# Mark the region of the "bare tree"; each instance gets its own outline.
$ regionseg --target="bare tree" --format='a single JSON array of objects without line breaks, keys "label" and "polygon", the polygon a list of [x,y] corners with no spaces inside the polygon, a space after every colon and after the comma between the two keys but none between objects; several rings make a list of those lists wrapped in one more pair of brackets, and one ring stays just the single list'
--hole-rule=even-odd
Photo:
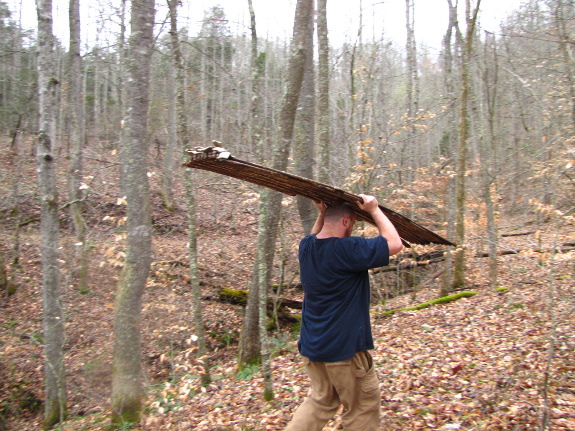
[{"label": "bare tree", "polygon": [[262,88],[262,79],[265,73],[265,53],[258,54],[258,41],[255,16],[252,0],[248,0],[248,4],[250,15],[251,39],[250,67],[252,79],[252,83],[250,105],[251,136],[251,146],[250,150],[256,154],[261,158],[264,155],[262,129],[263,124],[261,116],[262,108],[261,98]]},{"label": "bare tree", "polygon": [[[254,265],[250,290],[252,293],[248,299],[244,315],[243,326],[240,336],[238,351],[238,363],[240,368],[253,362],[259,360],[260,352],[259,325],[259,300],[257,294],[257,261]],[[252,145],[260,158],[264,158],[263,138],[261,135],[260,102],[261,80],[263,72],[265,57],[260,57],[258,53],[258,49],[255,11],[251,0],[248,0],[248,6],[250,11],[251,27],[251,64],[252,86],[251,111],[252,130]]]},{"label": "bare tree", "polygon": [[556,0],[553,10],[553,16],[556,32],[559,39],[559,47],[562,57],[570,110],[571,127],[575,130],[575,80],[573,68],[574,64],[572,41],[572,29],[569,28],[568,22],[573,19],[574,13],[574,6],[572,1]]},{"label": "bare tree", "polygon": [[[308,24],[309,16],[313,10],[313,0],[297,0],[290,59],[288,66],[288,82],[282,105],[280,116],[280,138],[274,149],[272,165],[276,169],[283,170],[287,168],[288,160],[292,139],[298,100],[301,89],[307,56],[313,54],[307,52],[306,45],[309,35],[310,28]],[[259,328],[261,348],[262,368],[264,379],[264,399],[273,399],[273,390],[269,352],[267,342],[267,296],[275,247],[282,195],[280,193],[266,190],[261,197],[258,236],[258,249],[256,257],[258,265]]]},{"label": "bare tree", "polygon": [[[417,66],[417,47],[415,37],[415,9],[414,0],[405,0],[406,4],[406,29],[407,37],[406,44],[407,66],[408,71],[406,83],[407,87],[406,91],[407,95],[406,106],[406,125],[408,128],[408,137],[405,142],[401,155],[405,154],[408,160],[406,160],[408,168],[414,166],[414,160],[417,153],[416,148],[416,134],[415,123],[419,108],[419,82]],[[405,178],[408,182],[412,177],[411,169],[408,169]],[[399,167],[403,171],[403,163]],[[403,155],[401,160],[403,161]]]},{"label": "bare tree", "polygon": [[465,231],[465,206],[466,190],[465,185],[467,169],[468,141],[470,133],[469,129],[468,108],[471,84],[470,70],[472,59],[473,42],[475,33],[475,28],[481,0],[478,0],[473,10],[471,8],[470,0],[466,0],[466,33],[464,39],[461,33],[459,36],[462,40],[461,84],[459,103],[459,117],[456,162],[455,192],[456,198],[455,237],[458,248],[455,254],[452,287],[457,290],[465,285],[465,255],[464,251]]},{"label": "bare tree", "polygon": [[66,381],[64,363],[64,315],[62,307],[60,285],[58,195],[56,182],[57,170],[53,148],[54,142],[56,93],[60,83],[55,75],[52,6],[52,0],[36,0],[38,20],[38,45],[39,49],[38,64],[39,114],[39,125],[37,155],[38,165],[38,176],[40,187],[41,217],[40,233],[41,239],[43,317],[45,360],[45,388],[46,394],[44,426],[48,428],[63,421],[67,417],[66,392]]},{"label": "bare tree", "polygon": [[[305,48],[307,53],[305,65],[304,75],[299,102],[298,112],[296,122],[295,142],[294,155],[296,173],[305,178],[313,178],[315,159],[315,89],[314,45],[313,41],[314,27],[314,16],[313,9],[308,18],[308,37]],[[301,222],[305,232],[307,233],[311,232],[316,216],[315,208],[311,200],[298,196],[296,199]]]},{"label": "bare tree", "polygon": [[118,283],[115,304],[112,397],[112,423],[117,427],[139,422],[141,416],[143,391],[142,384],[140,318],[142,305],[142,298],[151,262],[151,232],[150,199],[147,171],[147,156],[148,150],[147,123],[150,61],[153,44],[154,0],[144,0],[132,3],[131,22],[131,32],[127,62],[127,90],[125,130],[125,139],[120,149],[120,159],[123,166],[121,179],[127,202],[127,241],[126,260]]},{"label": "bare tree", "polygon": [[330,91],[329,86],[330,75],[329,66],[329,45],[327,15],[327,0],[317,0],[317,27],[318,49],[318,95],[317,99],[318,129],[318,163],[317,176],[319,181],[325,183],[330,183],[330,116],[329,95]]},{"label": "bare tree", "polygon": [[498,242],[498,237],[496,219],[496,205],[492,196],[494,184],[497,178],[498,147],[496,131],[497,109],[497,101],[499,70],[496,42],[493,34],[487,34],[485,39],[482,77],[485,100],[484,105],[487,111],[485,116],[487,133],[480,147],[480,156],[481,160],[480,167],[482,192],[486,206],[489,259],[489,278],[492,286],[496,286],[498,282],[498,258],[497,254]]},{"label": "bare tree", "polygon": [[[193,299],[193,312],[195,329],[198,343],[198,356],[204,359],[204,371],[201,375],[202,384],[206,387],[211,381],[209,368],[211,363],[207,357],[208,352],[207,347],[204,321],[202,317],[202,307],[200,294],[199,273],[197,262],[197,250],[195,197],[193,191],[193,181],[191,172],[187,169],[184,174],[185,178],[186,198],[188,217],[188,244],[190,279]],[[186,114],[184,67],[178,34],[177,13],[178,0],[167,0],[170,13],[170,36],[172,61],[175,69],[176,85],[176,97],[177,129],[184,148],[187,149],[189,145],[189,133]]]},{"label": "bare tree", "polygon": [[[445,104],[449,106],[455,106],[456,94],[454,78],[455,74],[454,72],[453,49],[452,45],[453,33],[458,31],[457,10],[457,2],[454,6],[452,0],[447,0],[449,17],[447,30],[443,38],[443,53],[442,57],[443,61],[445,96]],[[455,130],[456,118],[455,112],[452,108],[448,113],[447,124],[447,128],[442,137],[440,147],[440,155],[447,158],[450,162],[454,151],[454,134],[450,131]],[[448,179],[448,192],[446,195],[446,206],[448,210],[447,219],[447,238],[454,238],[455,220],[455,180],[451,175]],[[439,296],[446,296],[451,288],[452,280],[452,274],[451,269],[453,265],[452,250],[446,254],[445,268],[443,282]]]},{"label": "bare tree", "polygon": [[175,67],[172,61],[167,66],[169,79],[164,83],[168,101],[168,110],[167,114],[168,120],[167,128],[168,136],[162,166],[162,195],[163,205],[169,212],[174,210],[173,178],[175,167],[175,154],[177,146],[177,116],[176,91],[177,93]]},{"label": "bare tree", "polygon": [[[242,341],[254,345],[259,335],[260,351],[259,356],[255,356],[255,351],[250,351],[253,357],[240,356],[240,366],[261,361],[264,378],[264,399],[273,399],[273,387],[269,354],[267,342],[267,297],[275,249],[282,195],[264,188],[260,194],[260,208],[256,262],[242,330]],[[287,86],[282,103],[279,126],[279,138],[273,148],[272,167],[284,171],[287,167],[289,154],[291,146],[298,101],[302,83],[307,53],[306,44],[309,29],[308,20],[309,15],[313,10],[313,0],[297,0],[294,29],[288,68]],[[258,318],[259,326],[245,320],[256,313],[248,313],[254,308],[259,309]]]},{"label": "bare tree", "polygon": [[68,98],[70,128],[71,156],[68,177],[68,197],[70,205],[70,212],[76,237],[75,251],[76,257],[74,264],[74,274],[77,279],[79,292],[86,292],[88,288],[88,248],[86,242],[86,224],[82,212],[82,202],[83,194],[82,190],[83,166],[83,149],[85,142],[84,94],[82,82],[80,44],[81,40],[80,31],[80,0],[70,0],[69,7],[70,47],[68,56],[69,66],[68,75],[69,79]]}]

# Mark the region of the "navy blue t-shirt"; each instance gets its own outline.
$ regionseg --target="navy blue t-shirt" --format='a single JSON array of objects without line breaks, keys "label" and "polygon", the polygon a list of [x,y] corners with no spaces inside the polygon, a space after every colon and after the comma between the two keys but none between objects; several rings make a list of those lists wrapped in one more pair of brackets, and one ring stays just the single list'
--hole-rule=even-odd
[{"label": "navy blue t-shirt", "polygon": [[369,315],[370,291],[368,269],[389,265],[389,253],[387,241],[384,237],[368,238],[355,237],[318,239],[315,235],[308,235],[301,240],[299,250],[300,276],[304,291],[301,332],[298,346],[301,354],[313,361],[326,362],[334,362],[349,359],[357,352],[374,348]]}]

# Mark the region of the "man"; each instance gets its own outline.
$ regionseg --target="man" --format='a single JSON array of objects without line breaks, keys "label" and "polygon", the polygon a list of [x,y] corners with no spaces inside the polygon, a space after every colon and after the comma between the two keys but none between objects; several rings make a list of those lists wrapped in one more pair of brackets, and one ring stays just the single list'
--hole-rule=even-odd
[{"label": "man", "polygon": [[311,233],[301,240],[299,250],[300,274],[304,292],[301,333],[298,346],[311,381],[311,394],[296,411],[286,431],[319,431],[338,411],[339,406],[343,405],[342,419],[345,431],[370,431],[379,429],[380,394],[378,381],[369,350],[374,348],[369,315],[370,298],[369,269],[388,265],[390,256],[399,252],[404,246],[394,226],[379,208],[376,198],[372,196],[360,195],[363,201],[357,203],[359,208],[370,213],[379,231],[379,236],[372,238],[350,237],[356,219],[353,206],[345,202],[336,202],[328,207],[320,202],[313,203],[320,212]]}]

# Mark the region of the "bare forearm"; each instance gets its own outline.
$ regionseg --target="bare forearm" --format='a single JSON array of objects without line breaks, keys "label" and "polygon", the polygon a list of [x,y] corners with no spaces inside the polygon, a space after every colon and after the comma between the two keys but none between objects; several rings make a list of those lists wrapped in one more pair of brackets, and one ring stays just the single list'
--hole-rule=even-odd
[{"label": "bare forearm", "polygon": [[379,234],[384,237],[387,241],[390,255],[394,255],[403,249],[403,244],[399,235],[396,229],[389,219],[381,210],[378,208],[371,213],[372,217],[379,231]]},{"label": "bare forearm", "polygon": [[323,213],[319,213],[314,225],[310,233],[315,235],[318,234],[321,230],[323,226],[324,222],[324,215]]},{"label": "bare forearm", "polygon": [[318,211],[318,216],[314,225],[311,231],[311,234],[315,234],[316,235],[322,230],[324,223],[324,217],[327,207],[325,203],[321,201],[313,201],[313,203],[315,207]]},{"label": "bare forearm", "polygon": [[379,231],[379,234],[387,240],[390,255],[394,255],[403,249],[403,244],[397,231],[392,223],[379,207],[377,200],[374,196],[359,194],[362,200],[357,202],[358,206],[363,210],[368,212],[372,217]]}]

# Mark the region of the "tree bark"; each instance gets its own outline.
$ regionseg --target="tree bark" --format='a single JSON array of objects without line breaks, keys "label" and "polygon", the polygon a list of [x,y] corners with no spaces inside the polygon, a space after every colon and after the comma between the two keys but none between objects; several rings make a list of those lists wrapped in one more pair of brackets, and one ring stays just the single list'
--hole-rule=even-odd
[{"label": "tree bark", "polygon": [[[272,164],[275,169],[286,170],[292,139],[298,101],[302,85],[307,55],[313,55],[306,50],[306,41],[310,37],[309,32],[308,17],[313,11],[313,0],[298,0],[296,7],[291,53],[288,65],[288,85],[282,104],[280,116],[280,131],[281,137],[279,146],[274,151]],[[258,235],[258,249],[257,253],[258,271],[259,316],[262,367],[264,378],[264,399],[273,399],[273,392],[267,340],[267,319],[266,315],[267,293],[267,288],[270,284],[273,259],[277,234],[282,195],[278,192],[266,190],[262,195],[261,199]]]},{"label": "tree bark", "polygon": [[[485,42],[484,59],[484,71],[483,80],[485,91],[487,113],[486,117],[487,127],[487,136],[480,148],[480,155],[481,159],[480,168],[484,200],[486,205],[488,246],[489,254],[489,277],[491,285],[495,287],[498,283],[498,260],[497,256],[498,240],[496,217],[496,205],[492,196],[493,191],[492,188],[496,180],[497,152],[496,122],[497,114],[498,64],[496,47],[496,43],[493,35],[488,35]],[[492,48],[492,55],[488,51],[490,45]]]},{"label": "tree bark", "polygon": [[55,129],[56,95],[59,85],[53,61],[54,55],[54,44],[52,10],[52,0],[37,0],[36,4],[38,17],[38,45],[39,51],[38,64],[39,116],[39,125],[37,155],[37,166],[40,191],[41,212],[40,229],[42,277],[43,323],[45,359],[45,396],[44,427],[49,428],[64,421],[67,415],[66,393],[66,380],[64,362],[65,323],[61,300],[59,253],[59,231],[57,178],[57,170],[53,148],[54,131]]},{"label": "tree bark", "polygon": [[127,199],[127,243],[126,260],[118,284],[115,303],[113,368],[112,385],[112,424],[116,427],[122,427],[128,424],[138,423],[141,417],[143,392],[142,383],[140,322],[141,318],[142,298],[151,262],[151,216],[147,166],[148,143],[147,124],[150,61],[153,44],[154,0],[143,0],[132,4],[131,23],[131,32],[127,62],[127,90],[125,130],[125,140],[120,150],[120,159],[124,169],[121,179]]},{"label": "tree bark", "polygon": [[260,118],[262,110],[261,102],[262,80],[265,74],[265,61],[266,57],[265,53],[258,54],[258,45],[256,25],[255,14],[253,7],[252,0],[248,0],[248,4],[250,13],[251,41],[250,67],[252,80],[251,85],[250,116],[251,131],[250,135],[251,139],[251,146],[250,151],[255,154],[261,159],[257,162],[262,162],[261,158],[264,156],[262,129],[262,118]]},{"label": "tree bark", "polygon": [[[449,9],[449,18],[447,31],[443,39],[444,86],[445,86],[446,97],[445,104],[448,106],[454,105],[456,99],[454,82],[452,44],[453,32],[457,30],[457,6],[453,5],[452,0],[447,0]],[[447,209],[447,238],[454,238],[455,222],[455,180],[451,176],[448,180],[448,191],[445,204]],[[442,140],[443,145],[440,145],[440,155],[444,157],[452,158],[454,154],[453,135],[452,130],[455,130],[456,118],[454,110],[450,110],[448,117],[447,131],[445,131]],[[447,296],[452,284],[452,275],[453,259],[452,254],[453,248],[449,246],[449,250],[446,256],[446,261],[443,281],[439,295],[440,297]]]},{"label": "tree bark", "polygon": [[[210,364],[208,353],[200,292],[199,273],[197,262],[197,246],[195,197],[193,191],[193,181],[191,171],[187,168],[184,173],[185,177],[186,203],[188,218],[188,262],[190,274],[190,282],[192,291],[194,324],[198,345],[198,356],[204,359],[204,370],[201,376],[201,383],[204,387],[211,383]],[[184,68],[178,33],[177,12],[178,0],[168,0],[170,15],[170,39],[172,59],[175,68],[176,82],[177,128],[184,150],[188,148],[189,142],[189,133],[186,115],[186,108]]]},{"label": "tree bark", "polygon": [[[313,40],[314,28],[314,15],[313,12],[309,14],[308,21],[308,37],[305,43],[305,48],[307,53],[306,60],[297,116],[297,122],[294,155],[296,174],[305,178],[313,179],[313,175],[315,162],[315,87],[314,46]],[[296,199],[301,222],[305,233],[309,233],[313,227],[316,217],[316,212],[312,201],[303,197],[299,196]]]},{"label": "tree bark", "polygon": [[477,0],[475,8],[471,13],[470,0],[466,0],[466,34],[462,44],[461,85],[459,113],[458,135],[456,159],[455,193],[456,197],[455,239],[458,246],[455,252],[452,288],[457,290],[465,285],[465,255],[464,251],[465,233],[465,201],[466,197],[465,184],[467,169],[467,161],[469,133],[468,103],[471,85],[470,80],[470,71],[472,56],[473,43],[476,22],[481,0]]},{"label": "tree bark", "polygon": [[177,90],[175,84],[176,80],[174,63],[167,64],[169,78],[166,83],[166,89],[168,101],[168,123],[167,127],[168,133],[168,139],[163,159],[162,188],[162,194],[163,206],[170,212],[174,210],[173,176],[175,167],[175,153],[177,146],[177,123],[176,119],[177,115],[176,94]]},{"label": "tree bark", "polygon": [[[261,191],[260,200],[260,211],[258,233],[258,242],[254,280],[258,282],[252,286],[252,293],[249,297],[258,299],[257,306],[259,310],[259,322],[260,356],[264,378],[264,399],[273,399],[273,388],[267,341],[267,319],[266,315],[267,291],[271,278],[271,272],[275,250],[275,243],[277,234],[282,194],[266,189]],[[307,52],[305,43],[308,36],[308,18],[313,9],[313,0],[298,0],[296,10],[290,58],[288,65],[288,80],[280,114],[280,138],[272,156],[272,165],[273,169],[286,170],[293,132],[298,100],[302,83]],[[240,358],[244,364],[259,362],[257,357],[251,358]],[[248,337],[253,340],[255,336],[246,333],[246,323],[245,320],[241,337]]]},{"label": "tree bark", "polygon": [[[402,180],[407,181],[411,181],[413,177],[412,169],[417,155],[417,147],[415,123],[418,110],[419,86],[418,81],[417,58],[417,50],[414,25],[415,10],[414,0],[405,0],[406,4],[406,32],[407,36],[406,43],[407,67],[408,71],[407,75],[407,92],[406,108],[408,135],[404,149],[401,153],[406,154],[407,160],[407,166],[399,165],[402,171],[406,169],[405,175],[402,175]],[[402,156],[401,160],[404,160]]]},{"label": "tree bark", "polygon": [[572,32],[568,28],[567,22],[573,17],[573,4],[572,0],[566,2],[563,0],[557,0],[553,13],[557,35],[558,35],[560,40],[559,44],[560,50],[563,60],[564,73],[567,84],[567,90],[570,109],[571,130],[575,129],[575,79],[573,76],[573,67],[572,36]]},{"label": "tree bark", "polygon": [[329,94],[330,90],[329,81],[330,77],[329,64],[329,45],[327,15],[327,0],[317,0],[317,27],[318,49],[318,95],[317,99],[318,129],[318,166],[317,173],[318,181],[322,183],[331,184],[330,177],[330,118]]},{"label": "tree bark", "polygon": [[[238,349],[238,363],[240,368],[260,360],[259,313],[258,281],[257,261],[254,265],[251,284],[252,299],[247,301]],[[248,4],[250,12],[251,26],[251,64],[252,86],[251,114],[252,128],[252,135],[253,145],[259,158],[263,158],[264,154],[263,141],[260,135],[260,121],[259,117],[260,105],[260,81],[263,67],[262,63],[265,57],[262,58],[258,56],[256,22],[252,1],[248,0]]]},{"label": "tree bark", "polygon": [[[124,85],[126,58],[126,4],[127,0],[120,0],[120,11],[119,15],[120,29],[120,33],[118,39],[118,73],[117,84],[118,110],[120,115],[123,117],[125,110],[124,106],[126,98],[126,85]],[[119,147],[121,147],[124,137],[124,127],[120,124],[117,123],[116,126],[119,131],[118,137]]]},{"label": "tree bark", "polygon": [[69,9],[70,42],[69,59],[69,108],[71,151],[71,157],[68,175],[68,197],[70,204],[70,213],[73,223],[76,240],[74,247],[75,253],[75,258],[73,274],[77,280],[79,292],[88,292],[88,248],[86,242],[86,224],[82,212],[82,203],[83,193],[82,189],[83,169],[83,149],[85,142],[84,92],[82,86],[80,44],[81,40],[80,31],[80,5],[79,0],[70,0]]}]

